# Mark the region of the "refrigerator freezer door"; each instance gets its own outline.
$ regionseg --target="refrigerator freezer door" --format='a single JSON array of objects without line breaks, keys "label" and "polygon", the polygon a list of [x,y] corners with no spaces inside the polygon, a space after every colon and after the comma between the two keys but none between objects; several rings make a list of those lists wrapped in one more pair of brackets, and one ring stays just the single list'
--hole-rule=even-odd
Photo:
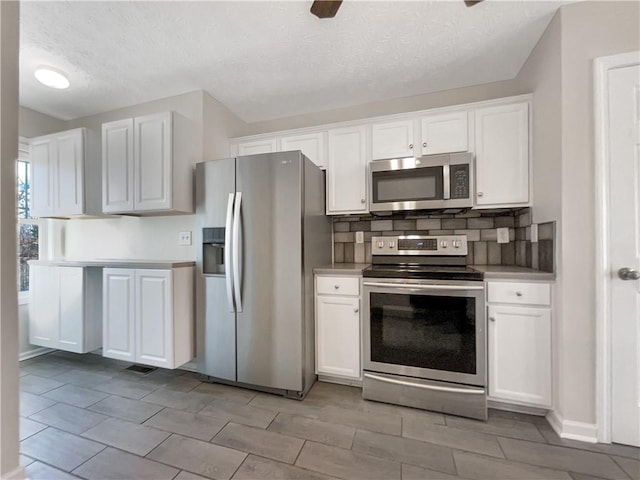
[{"label": "refrigerator freezer door", "polygon": [[[230,243],[227,231],[231,225],[229,202],[233,203],[235,191],[235,159],[226,159],[200,163],[196,167],[196,230],[195,234],[197,253],[197,327],[196,331],[198,368],[199,372],[210,376],[233,381],[236,381],[236,361],[235,316],[233,305],[229,305],[229,296],[231,285],[231,267],[228,263]],[[203,276],[202,259],[203,253],[202,228],[225,228],[225,274]]]},{"label": "refrigerator freezer door", "polygon": [[240,285],[243,309],[237,316],[237,381],[245,383],[286,390],[301,391],[303,387],[303,372],[302,245],[302,157],[299,151],[236,158],[236,192],[243,192],[240,213]]}]

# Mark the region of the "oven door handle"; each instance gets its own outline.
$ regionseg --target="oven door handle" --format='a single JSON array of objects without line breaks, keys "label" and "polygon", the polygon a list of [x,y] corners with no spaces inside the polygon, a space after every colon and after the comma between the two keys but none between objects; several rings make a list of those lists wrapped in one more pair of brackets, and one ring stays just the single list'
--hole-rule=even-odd
[{"label": "oven door handle", "polygon": [[434,385],[427,385],[399,380],[389,378],[367,373],[364,373],[364,377],[383,382],[401,385],[401,386],[414,387],[429,390],[434,390],[453,393],[476,394],[481,395],[485,395],[485,390],[481,388],[475,389],[467,388],[469,389],[450,387],[446,387]]},{"label": "oven door handle", "polygon": [[417,290],[441,290],[458,291],[481,290],[485,289],[483,285],[475,286],[446,285],[418,284],[383,283],[375,282],[363,282],[364,286],[406,289]]}]

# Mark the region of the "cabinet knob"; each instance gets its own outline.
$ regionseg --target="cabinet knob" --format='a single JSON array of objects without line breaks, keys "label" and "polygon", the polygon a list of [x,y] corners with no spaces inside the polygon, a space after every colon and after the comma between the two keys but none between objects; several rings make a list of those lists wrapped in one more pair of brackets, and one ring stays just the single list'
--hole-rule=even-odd
[{"label": "cabinet knob", "polygon": [[495,322],[495,317],[489,317],[489,319],[491,322]]},{"label": "cabinet knob", "polygon": [[413,149],[413,144],[409,144],[409,149]]},{"label": "cabinet knob", "polygon": [[427,142],[423,142],[422,146],[425,147],[427,147]]},{"label": "cabinet knob", "polygon": [[338,290],[340,288],[338,284],[336,284],[335,286],[334,284],[334,289]]},{"label": "cabinet knob", "polygon": [[354,308],[354,313],[358,313],[359,312],[359,308],[357,307]]},{"label": "cabinet knob", "polygon": [[363,204],[367,201],[363,198],[361,200],[362,205]]},{"label": "cabinet knob", "polygon": [[483,196],[483,192],[478,192],[477,195],[478,197],[482,197]]},{"label": "cabinet knob", "polygon": [[523,293],[519,291],[516,291],[516,296],[518,297],[522,297],[523,295]]}]

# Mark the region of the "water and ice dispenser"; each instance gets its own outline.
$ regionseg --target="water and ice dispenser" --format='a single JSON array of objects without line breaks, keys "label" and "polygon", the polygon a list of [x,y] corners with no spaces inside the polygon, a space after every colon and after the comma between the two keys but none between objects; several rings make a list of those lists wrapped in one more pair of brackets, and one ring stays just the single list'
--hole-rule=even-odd
[{"label": "water and ice dispenser", "polygon": [[203,254],[203,274],[225,274],[224,254],[225,242],[225,227],[220,227],[218,228],[203,228],[202,242]]}]

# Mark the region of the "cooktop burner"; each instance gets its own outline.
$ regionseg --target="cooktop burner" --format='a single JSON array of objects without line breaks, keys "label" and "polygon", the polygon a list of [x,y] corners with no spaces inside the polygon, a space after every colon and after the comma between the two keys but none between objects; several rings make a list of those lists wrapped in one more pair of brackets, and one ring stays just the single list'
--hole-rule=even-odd
[{"label": "cooktop burner", "polygon": [[363,276],[370,278],[422,279],[477,281],[483,280],[483,273],[466,265],[467,245],[467,239],[464,235],[426,236],[411,235],[407,236],[372,237],[372,266],[363,271]]},{"label": "cooktop burner", "polygon": [[460,280],[471,281],[476,280],[480,281],[483,280],[483,273],[470,267],[464,266],[425,266],[381,265],[372,265],[363,271],[363,277],[372,278],[430,279],[443,280]]}]

